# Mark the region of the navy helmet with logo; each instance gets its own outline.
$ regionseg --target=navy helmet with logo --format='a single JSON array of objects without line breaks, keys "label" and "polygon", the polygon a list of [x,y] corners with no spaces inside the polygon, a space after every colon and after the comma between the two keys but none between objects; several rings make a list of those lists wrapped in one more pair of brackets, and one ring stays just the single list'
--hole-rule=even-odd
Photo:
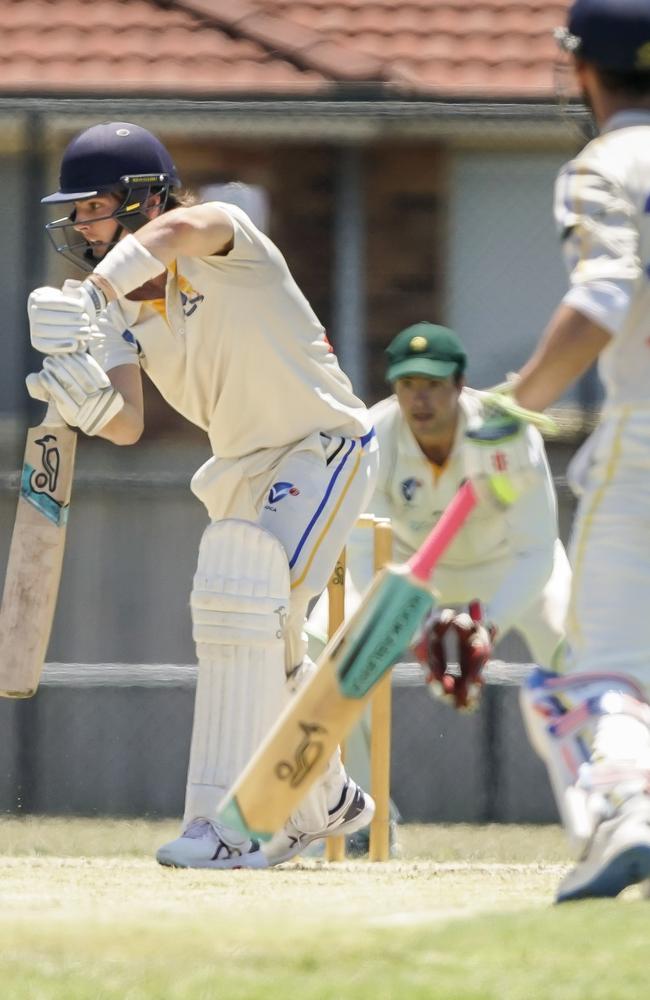
[{"label": "navy helmet with logo", "polygon": [[605,70],[623,73],[650,73],[650,0],[574,0],[568,12],[567,27],[558,29],[556,36],[562,48]]},{"label": "navy helmet with logo", "polygon": [[[128,122],[99,123],[83,131],[74,137],[65,150],[62,158],[58,190],[42,199],[43,204],[71,203],[105,194],[115,194],[120,199],[114,210],[103,218],[114,218],[118,224],[114,240],[102,247],[104,255],[119,238],[120,227],[134,232],[149,220],[144,210],[152,195],[157,195],[159,203],[164,210],[170,190],[182,186],[170,154],[161,141],[145,128]],[[97,253],[80,234],[74,230],[75,212],[74,207],[67,217],[47,224],[46,229],[57,251],[89,270],[97,262]]]}]

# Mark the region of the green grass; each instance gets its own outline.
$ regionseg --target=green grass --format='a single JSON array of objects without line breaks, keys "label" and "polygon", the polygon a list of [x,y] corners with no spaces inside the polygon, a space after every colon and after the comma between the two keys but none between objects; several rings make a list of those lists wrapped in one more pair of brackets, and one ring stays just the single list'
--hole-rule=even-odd
[{"label": "green grass", "polygon": [[176,833],[176,824],[162,823],[47,819],[0,822],[0,997],[10,1000],[263,1000],[422,1000],[637,1000],[647,992],[648,904],[631,888],[619,900],[552,906],[554,888],[569,863],[562,835],[556,827],[401,827],[402,856],[383,866],[353,861],[333,866],[312,858],[271,871],[198,872],[165,870],[150,860],[157,844]]}]

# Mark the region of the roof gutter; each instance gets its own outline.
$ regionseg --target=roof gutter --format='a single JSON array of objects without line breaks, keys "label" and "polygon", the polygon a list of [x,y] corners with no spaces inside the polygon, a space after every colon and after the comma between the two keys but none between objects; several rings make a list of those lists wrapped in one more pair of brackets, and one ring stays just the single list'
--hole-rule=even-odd
[{"label": "roof gutter", "polygon": [[230,100],[205,98],[151,97],[72,97],[67,96],[0,96],[0,116],[39,112],[43,114],[49,133],[77,130],[98,120],[143,119],[149,127],[157,127],[172,135],[186,133],[190,116],[192,133],[207,136],[258,139],[277,141],[300,140],[334,142],[372,142],[387,138],[465,141],[475,133],[486,139],[511,136],[544,142],[576,142],[571,126],[585,116],[584,110],[576,106],[563,115],[554,102],[512,102],[437,100],[349,99],[280,97]]}]

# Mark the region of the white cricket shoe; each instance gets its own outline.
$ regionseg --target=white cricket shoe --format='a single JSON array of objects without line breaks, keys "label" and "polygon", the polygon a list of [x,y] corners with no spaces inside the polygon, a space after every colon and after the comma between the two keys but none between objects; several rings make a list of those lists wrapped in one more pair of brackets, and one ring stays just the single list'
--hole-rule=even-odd
[{"label": "white cricket shoe", "polygon": [[269,867],[281,864],[302,852],[313,842],[330,836],[348,835],[368,825],[374,816],[375,808],[374,800],[355,783],[351,778],[347,777],[338,802],[332,809],[328,810],[329,819],[326,828],[314,833],[305,833],[300,831],[291,820],[267,843],[262,846],[262,851],[268,859]]},{"label": "white cricket shoe", "polygon": [[600,822],[582,860],[568,873],[560,884],[556,898],[557,903],[586,898],[615,897],[628,886],[641,882],[650,877],[650,798],[646,795],[637,795],[624,802],[614,816]]},{"label": "white cricket shoe", "polygon": [[178,838],[160,847],[156,854],[156,859],[161,865],[182,868],[211,868],[228,869],[245,867],[250,868],[268,868],[268,861],[261,851],[259,842],[211,820],[203,818],[196,818],[190,822]]},{"label": "white cricket shoe", "polygon": [[212,820],[197,818],[190,823],[179,838],[161,847],[155,856],[160,865],[185,868],[232,869],[243,868],[266,868],[281,864],[298,854],[314,841],[328,836],[352,833],[371,822],[375,809],[374,800],[350,779],[346,778],[338,804],[329,811],[329,819],[326,828],[315,833],[303,833],[290,821],[266,844],[261,847],[259,841],[244,836]]}]

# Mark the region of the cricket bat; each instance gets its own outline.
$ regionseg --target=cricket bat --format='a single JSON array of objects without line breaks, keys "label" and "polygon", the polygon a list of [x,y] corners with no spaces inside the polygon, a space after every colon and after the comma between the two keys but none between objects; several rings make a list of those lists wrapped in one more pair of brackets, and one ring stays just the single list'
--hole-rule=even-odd
[{"label": "cricket bat", "polygon": [[316,672],[291,701],[219,807],[219,819],[226,825],[266,839],[281,828],[327,765],[332,754],[361,716],[373,687],[404,652],[425,614],[436,604],[429,581],[437,561],[454,538],[477,503],[477,493],[471,481],[466,480],[419,550],[403,566],[389,565],[376,575],[356,612],[336,632],[320,657]]},{"label": "cricket bat", "polygon": [[55,408],[50,404],[42,423],[28,430],[21,477],[16,517],[11,541],[0,614],[0,696],[26,699],[34,694],[38,686],[48,646],[56,604],[62,565],[76,447],[77,432],[64,423]]}]

